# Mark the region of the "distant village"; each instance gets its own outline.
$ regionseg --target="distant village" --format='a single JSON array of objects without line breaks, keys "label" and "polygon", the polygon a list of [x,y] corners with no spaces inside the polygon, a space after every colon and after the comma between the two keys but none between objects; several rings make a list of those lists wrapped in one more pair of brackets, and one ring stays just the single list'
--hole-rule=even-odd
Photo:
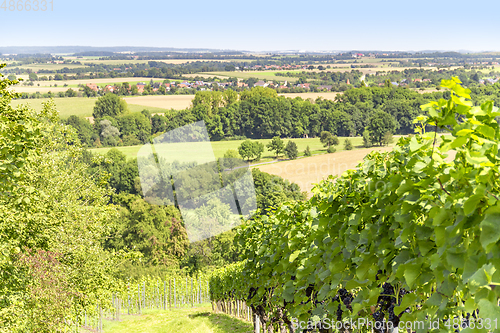
[{"label": "distant village", "polygon": [[[135,85],[137,89],[136,94],[144,94],[146,89],[151,89],[151,93],[161,93],[163,89],[167,92],[171,91],[173,88],[178,89],[186,88],[187,89],[193,89],[201,91],[208,90],[213,90],[214,85],[221,89],[226,89],[230,87],[249,88],[248,84],[242,81],[234,82],[229,81],[227,82],[215,82],[195,81],[193,82],[185,81],[178,83],[173,81],[168,83],[156,82],[150,83],[140,82]],[[305,90],[311,90],[311,83],[306,83],[292,84],[286,81],[283,83],[276,84],[271,81],[266,82],[263,80],[259,80],[253,84],[253,87],[266,87],[278,89],[301,88]],[[115,93],[119,88],[113,85],[107,85],[103,87],[93,83],[87,83],[86,86],[96,93]],[[322,91],[329,91],[332,89],[332,85],[321,85],[315,86],[315,90]],[[350,84],[349,80],[347,80],[346,84]],[[132,86],[129,89],[130,92],[132,90]]]}]

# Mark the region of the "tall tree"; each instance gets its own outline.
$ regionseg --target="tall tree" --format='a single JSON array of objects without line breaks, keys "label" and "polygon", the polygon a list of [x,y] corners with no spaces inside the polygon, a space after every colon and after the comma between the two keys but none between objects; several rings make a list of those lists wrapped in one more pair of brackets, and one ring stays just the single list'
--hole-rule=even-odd
[{"label": "tall tree", "polygon": [[377,111],[370,119],[367,128],[369,132],[370,138],[371,143],[377,143],[382,146],[384,135],[388,132],[392,134],[396,128],[396,124],[394,118],[389,114],[385,112],[381,111]]},{"label": "tall tree", "polygon": [[286,157],[293,160],[294,159],[296,159],[298,155],[298,148],[295,142],[289,140],[284,151]]},{"label": "tall tree", "polygon": [[238,151],[241,157],[250,161],[251,160],[259,160],[264,150],[264,146],[263,144],[256,141],[248,140],[244,140],[238,148]]},{"label": "tall tree", "polygon": [[329,132],[327,131],[323,131],[322,133],[321,131],[320,140],[322,144],[323,142],[324,147],[328,147],[329,148],[333,145],[338,145],[339,143],[339,138],[333,135]]},{"label": "tall tree", "polygon": [[268,150],[270,151],[274,151],[275,153],[276,159],[279,155],[283,154],[285,147],[283,140],[278,136],[275,136],[267,145]]},{"label": "tall tree", "polygon": [[128,110],[127,103],[123,99],[116,95],[112,93],[108,93],[98,99],[94,107],[93,116],[95,118],[101,118],[104,116],[109,116],[114,117],[123,114]]},{"label": "tall tree", "polygon": [[88,177],[87,167],[82,161],[82,150],[73,128],[59,122],[55,105],[50,102],[44,105],[40,113],[25,106],[14,108],[10,105],[10,100],[14,95],[5,89],[10,83],[0,79],[0,167],[2,171],[0,190],[4,195],[0,196],[0,316],[1,330],[7,332],[53,332],[70,330],[67,318],[74,318],[74,313],[97,307],[97,299],[110,299],[116,264],[111,254],[103,249],[102,245],[116,212],[116,207],[109,202],[111,191],[98,185],[92,177]]}]

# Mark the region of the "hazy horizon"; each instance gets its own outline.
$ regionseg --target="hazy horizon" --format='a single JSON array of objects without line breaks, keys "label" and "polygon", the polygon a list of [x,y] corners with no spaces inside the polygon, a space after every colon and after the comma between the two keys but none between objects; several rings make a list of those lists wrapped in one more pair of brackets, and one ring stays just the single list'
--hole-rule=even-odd
[{"label": "hazy horizon", "polygon": [[472,50],[445,49],[405,50],[382,50],[360,49],[328,50],[323,50],[317,49],[313,50],[285,49],[261,50],[225,49],[219,49],[199,48],[195,47],[191,48],[160,47],[150,46],[137,46],[127,45],[105,46],[100,47],[91,45],[50,45],[44,46],[12,45],[0,46],[0,54],[17,54],[40,53],[65,54],[87,52],[113,52],[117,53],[138,52],[175,52],[184,53],[191,52],[195,53],[216,52],[237,52],[253,54],[275,53],[280,54],[318,53],[333,54],[354,52],[377,53],[433,53],[456,52],[464,54],[473,53],[499,53],[499,50],[480,50],[476,51]]},{"label": "hazy horizon", "polygon": [[53,11],[37,12],[0,10],[0,21],[11,30],[0,37],[0,46],[16,46],[91,45],[96,47],[123,46],[159,47],[240,50],[255,52],[302,50],[311,52],[325,50],[379,50],[383,51],[462,50],[473,52],[500,50],[495,20],[487,18],[486,12],[497,12],[500,8],[500,2],[476,2],[474,6],[463,7],[452,1],[433,1],[425,0],[418,3],[403,3],[393,0],[375,3],[365,0],[354,3],[340,2],[317,2],[313,5],[295,4],[291,2],[271,2],[259,0],[249,3],[236,3],[228,1],[208,2],[190,2],[188,6],[182,2],[149,2],[147,6],[141,6],[134,2],[99,1],[91,0],[82,3],[53,1]]}]

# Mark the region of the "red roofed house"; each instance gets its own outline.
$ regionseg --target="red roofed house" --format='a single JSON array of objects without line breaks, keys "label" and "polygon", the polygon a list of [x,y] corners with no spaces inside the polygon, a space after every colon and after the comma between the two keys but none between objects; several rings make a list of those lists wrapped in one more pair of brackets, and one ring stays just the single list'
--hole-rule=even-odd
[{"label": "red roofed house", "polygon": [[106,85],[104,89],[105,92],[109,92],[113,93],[115,91],[115,87],[110,85]]},{"label": "red roofed house", "polygon": [[302,84],[298,84],[297,87],[306,89],[310,89],[310,83],[306,83]]},{"label": "red roofed house", "polygon": [[98,90],[98,86],[96,84],[88,83],[85,85],[90,88],[92,90],[97,92]]},{"label": "red roofed house", "polygon": [[135,86],[137,86],[138,92],[142,94],[144,91],[145,84],[143,83],[139,83]]}]

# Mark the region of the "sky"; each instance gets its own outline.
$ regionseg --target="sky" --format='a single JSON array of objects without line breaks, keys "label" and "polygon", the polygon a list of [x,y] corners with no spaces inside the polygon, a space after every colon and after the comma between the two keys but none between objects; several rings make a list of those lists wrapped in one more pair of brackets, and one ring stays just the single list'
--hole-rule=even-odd
[{"label": "sky", "polygon": [[9,1],[0,0],[0,23],[3,27],[0,36],[0,46],[142,46],[188,48],[206,48],[257,51],[300,50],[307,51],[369,50],[402,51],[445,50],[500,51],[500,39],[498,20],[500,1],[451,1],[445,0],[391,1],[299,1],[197,1],[193,0],[141,1],[52,0],[52,5],[47,3],[48,11],[9,10]]}]

